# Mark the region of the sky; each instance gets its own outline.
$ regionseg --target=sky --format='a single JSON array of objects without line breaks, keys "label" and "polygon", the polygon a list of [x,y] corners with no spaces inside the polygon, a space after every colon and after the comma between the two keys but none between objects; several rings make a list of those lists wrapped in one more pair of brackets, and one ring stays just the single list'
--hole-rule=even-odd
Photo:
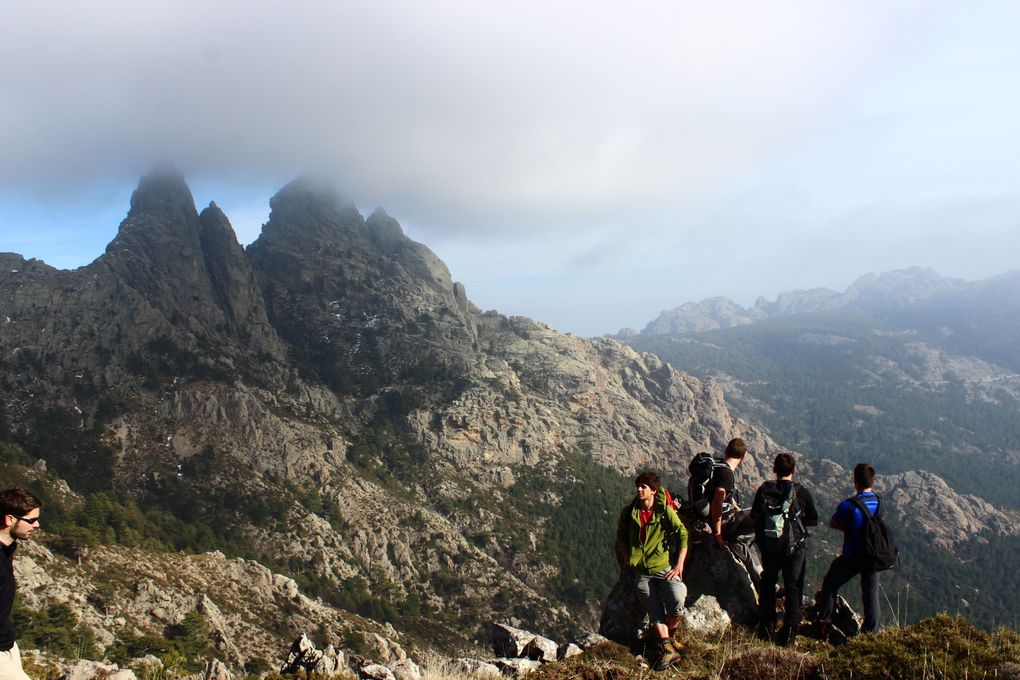
[{"label": "sky", "polygon": [[289,180],[304,173],[325,177],[368,214],[379,205],[444,260],[477,307],[539,319],[562,331],[588,336],[642,327],[664,310],[720,294],[746,306],[784,291],[824,286],[842,291],[860,275],[918,265],[972,281],[1020,266],[1020,3],[748,1],[551,2],[264,0],[8,0],[0,5],[0,247],[68,269],[98,258],[115,234],[138,178],[156,164],[171,163],[184,172],[200,209],[213,200],[225,211],[243,245],[255,240],[269,213],[268,199]]}]

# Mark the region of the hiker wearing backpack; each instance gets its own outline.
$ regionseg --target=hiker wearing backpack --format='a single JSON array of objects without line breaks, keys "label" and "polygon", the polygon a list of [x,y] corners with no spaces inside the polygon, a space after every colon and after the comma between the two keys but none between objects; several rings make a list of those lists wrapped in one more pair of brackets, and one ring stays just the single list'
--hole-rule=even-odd
[{"label": "hiker wearing backpack", "polygon": [[[668,499],[668,495],[656,474],[645,470],[635,479],[636,491],[634,501],[621,510],[616,537],[616,552],[622,568],[633,571],[639,599],[647,612],[659,646],[659,657],[655,670],[664,670],[679,661],[679,655],[671,639],[680,622],[688,590],[682,580],[684,563],[687,551],[687,531]],[[678,548],[676,556],[671,556],[669,546],[670,535],[675,535]]]},{"label": "hiker wearing backpack", "polygon": [[[896,547],[881,520],[881,501],[872,489],[875,477],[875,468],[865,463],[858,463],[853,471],[856,494],[840,503],[829,523],[829,527],[845,532],[842,553],[832,563],[824,578],[818,597],[818,618],[825,636],[831,628],[831,617],[838,590],[856,575],[860,573],[864,616],[862,632],[874,632],[878,630],[880,613],[879,590],[879,571],[895,565]],[[884,535],[876,541],[876,531]]]},{"label": "hiker wearing backpack", "polygon": [[709,522],[713,538],[720,548],[726,548],[726,540],[732,541],[738,536],[752,533],[753,526],[750,522],[750,510],[740,508],[735,487],[735,471],[745,458],[747,447],[742,438],[733,438],[728,444],[725,450],[723,464],[715,466],[710,484],[711,492],[709,508]]},{"label": "hiker wearing backpack", "polygon": [[806,527],[817,525],[818,516],[813,498],[809,491],[793,481],[796,470],[794,457],[788,453],[780,453],[775,457],[773,471],[777,479],[764,482],[757,490],[751,508],[751,516],[755,526],[755,541],[761,553],[763,568],[759,593],[759,621],[756,633],[763,639],[772,640],[777,618],[776,605],[776,587],[781,572],[784,585],[784,621],[775,642],[783,646],[790,646],[796,638],[801,618],[801,603],[807,552],[806,539],[808,534]]}]

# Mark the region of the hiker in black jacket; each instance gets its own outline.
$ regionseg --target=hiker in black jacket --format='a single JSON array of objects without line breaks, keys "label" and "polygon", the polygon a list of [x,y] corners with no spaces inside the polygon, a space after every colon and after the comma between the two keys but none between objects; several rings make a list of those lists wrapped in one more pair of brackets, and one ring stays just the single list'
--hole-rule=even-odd
[{"label": "hiker in black jacket", "polygon": [[16,587],[13,557],[19,541],[28,539],[39,527],[41,501],[34,495],[20,488],[11,488],[0,492],[0,680],[31,680],[22,667],[20,651],[17,644],[15,627],[11,617]]},{"label": "hiker in black jacket", "polygon": [[807,552],[805,527],[817,525],[818,515],[812,496],[809,491],[793,481],[796,470],[794,457],[788,453],[780,453],[775,457],[773,469],[777,479],[764,482],[756,492],[751,508],[751,516],[755,526],[755,541],[760,549],[763,567],[759,592],[759,619],[756,633],[760,638],[772,640],[777,619],[776,602],[776,587],[779,575],[783,574],[784,594],[784,621],[775,642],[788,647],[796,638],[801,618],[801,604]]}]

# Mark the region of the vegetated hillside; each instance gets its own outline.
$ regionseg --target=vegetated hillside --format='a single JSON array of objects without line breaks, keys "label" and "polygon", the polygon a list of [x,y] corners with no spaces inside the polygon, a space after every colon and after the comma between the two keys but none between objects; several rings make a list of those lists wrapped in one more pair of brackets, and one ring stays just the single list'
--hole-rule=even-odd
[{"label": "vegetated hillside", "polygon": [[[142,179],[116,237],[93,264],[67,272],[15,254],[0,254],[0,451],[5,484],[26,483],[46,500],[47,527],[67,550],[106,543],[158,551],[223,551],[227,556],[251,558],[294,579],[308,595],[393,625],[409,635],[421,631],[466,644],[496,618],[553,632],[591,628],[617,571],[610,548],[614,514],[633,493],[628,477],[646,465],[679,476],[696,450],[720,450],[732,436],[745,436],[764,461],[777,446],[752,425],[731,418],[718,385],[691,377],[607,338],[593,341],[567,336],[533,320],[479,311],[431,250],[404,237],[399,225],[380,210],[365,219],[346,198],[306,180],[292,182],[271,200],[272,213],[259,239],[245,251],[215,203],[199,212],[181,176],[161,172]],[[764,472],[749,464],[748,486]]]},{"label": "vegetated hillside", "polygon": [[[743,417],[763,424],[774,438],[811,459],[829,458],[848,468],[865,459],[880,471],[882,488],[889,488],[889,476],[924,469],[946,479],[952,490],[987,500],[992,506],[961,509],[960,516],[982,515],[994,508],[1013,518],[1020,505],[1020,355],[1020,275],[1007,275],[975,283],[941,279],[929,271],[910,270],[864,279],[888,283],[870,297],[852,289],[841,296],[808,292],[801,301],[795,292],[780,297],[785,304],[759,302],[753,310],[742,310],[742,324],[717,323],[712,331],[657,334],[653,326],[625,340],[638,350],[654,352],[676,368],[722,383],[729,406]],[[1020,574],[1015,566],[1020,544],[1010,527],[957,526],[959,541],[949,553],[940,548],[943,506],[948,492],[932,480],[919,479],[910,493],[914,506],[902,509],[905,538],[904,568],[888,579],[887,594],[892,598],[909,584],[922,601],[917,614],[961,608],[983,624],[1003,620],[1020,605],[1009,586]],[[714,309],[726,309],[727,319],[734,316],[733,308],[714,302],[707,307],[697,307],[696,323],[704,326]],[[674,325],[692,325],[673,314]]]}]

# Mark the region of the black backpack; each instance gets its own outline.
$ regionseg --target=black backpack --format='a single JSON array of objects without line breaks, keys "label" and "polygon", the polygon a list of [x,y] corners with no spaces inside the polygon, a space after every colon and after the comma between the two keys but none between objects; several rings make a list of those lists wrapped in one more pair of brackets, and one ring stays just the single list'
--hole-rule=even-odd
[{"label": "black backpack", "polygon": [[773,479],[764,483],[761,488],[761,507],[753,509],[756,516],[756,541],[762,549],[774,554],[778,549],[787,555],[791,555],[804,544],[808,534],[802,518],[802,511],[797,493],[798,485],[792,482],[788,491],[783,491],[783,485]]},{"label": "black backpack", "polygon": [[[664,533],[663,544],[669,555],[670,564],[671,568],[675,565],[679,555],[680,545],[680,540],[679,533],[675,531],[668,521],[666,506],[658,506],[660,520]],[[673,499],[668,491],[663,487],[663,491],[665,492],[666,504],[676,510],[679,499]]]},{"label": "black backpack", "polygon": [[714,490],[712,482],[716,468],[727,466],[726,462],[715,459],[709,452],[701,452],[694,457],[688,467],[690,478],[688,484],[688,502],[694,509],[698,513],[705,517],[709,515],[711,497]]},{"label": "black backpack", "polygon": [[882,519],[881,502],[876,495],[878,505],[874,514],[870,512],[867,505],[856,495],[848,499],[861,510],[865,519],[865,524],[862,529],[861,542],[861,553],[858,557],[862,562],[862,567],[867,571],[883,571],[897,566],[898,550],[894,537]]}]

